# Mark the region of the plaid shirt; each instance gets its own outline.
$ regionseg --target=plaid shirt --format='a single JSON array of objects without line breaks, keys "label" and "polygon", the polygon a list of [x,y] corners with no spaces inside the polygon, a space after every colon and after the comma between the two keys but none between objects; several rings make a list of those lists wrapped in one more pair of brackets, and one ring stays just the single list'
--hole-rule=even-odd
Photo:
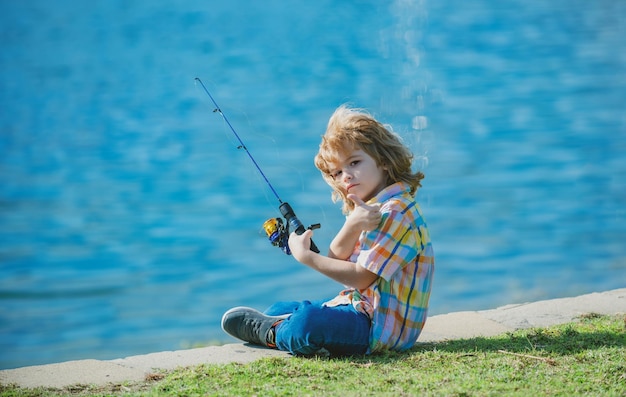
[{"label": "plaid shirt", "polygon": [[380,276],[375,282],[364,290],[347,289],[324,305],[329,306],[352,304],[358,310],[368,315],[372,321],[369,353],[387,349],[400,351],[412,348],[426,321],[428,305],[434,269],[434,255],[427,227],[418,205],[410,194],[408,184],[400,182],[386,188],[367,204],[381,203],[382,220],[377,230],[362,233],[349,260]]}]

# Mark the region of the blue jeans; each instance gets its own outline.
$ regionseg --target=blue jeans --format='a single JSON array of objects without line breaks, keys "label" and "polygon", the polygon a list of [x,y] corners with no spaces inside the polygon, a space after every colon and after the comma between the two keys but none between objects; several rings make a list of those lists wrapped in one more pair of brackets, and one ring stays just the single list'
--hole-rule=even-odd
[{"label": "blue jeans", "polygon": [[321,306],[326,301],[303,301],[301,302],[279,302],[274,304],[266,310],[265,314],[275,316],[287,314],[292,314],[275,327],[276,344],[279,350],[288,351],[295,355],[309,355],[314,354],[324,347],[332,356],[345,356],[365,354],[369,347],[370,321],[367,315],[358,311],[351,305],[328,307]]}]

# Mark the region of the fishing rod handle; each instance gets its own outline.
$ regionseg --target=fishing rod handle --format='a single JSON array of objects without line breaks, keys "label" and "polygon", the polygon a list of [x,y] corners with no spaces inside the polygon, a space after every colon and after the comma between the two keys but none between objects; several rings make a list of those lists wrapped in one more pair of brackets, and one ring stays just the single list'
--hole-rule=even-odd
[{"label": "fishing rod handle", "polygon": [[[306,230],[304,226],[296,216],[293,210],[290,205],[286,201],[279,206],[280,212],[287,221],[291,229],[299,235],[303,234]],[[310,248],[312,252],[318,253],[320,252],[318,248],[315,244],[311,238],[311,244]]]}]

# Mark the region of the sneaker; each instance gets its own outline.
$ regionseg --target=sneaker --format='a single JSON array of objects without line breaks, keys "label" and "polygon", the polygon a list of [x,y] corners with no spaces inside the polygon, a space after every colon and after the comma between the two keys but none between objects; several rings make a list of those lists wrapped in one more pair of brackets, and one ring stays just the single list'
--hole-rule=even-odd
[{"label": "sneaker", "polygon": [[229,310],[223,315],[221,325],[223,330],[230,335],[238,339],[254,344],[270,347],[275,347],[275,336],[273,327],[283,320],[290,316],[289,314],[280,316],[268,316],[254,309],[246,307],[236,307]]}]

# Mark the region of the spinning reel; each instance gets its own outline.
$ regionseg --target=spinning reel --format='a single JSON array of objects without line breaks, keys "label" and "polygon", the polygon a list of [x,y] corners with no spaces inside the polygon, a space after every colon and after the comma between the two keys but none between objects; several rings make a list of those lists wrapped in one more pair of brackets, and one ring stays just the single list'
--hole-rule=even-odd
[{"label": "spinning reel", "polygon": [[[306,230],[293,211],[292,207],[287,203],[282,203],[279,208],[282,214],[285,218],[287,222],[285,223],[282,218],[271,218],[264,222],[263,227],[268,238],[273,246],[277,246],[289,256],[291,253],[288,242],[290,231],[290,226],[294,229],[297,234],[302,234]],[[312,240],[310,249],[314,252],[319,253],[319,250]],[[320,223],[309,225],[308,229],[312,230],[320,228]]]}]

